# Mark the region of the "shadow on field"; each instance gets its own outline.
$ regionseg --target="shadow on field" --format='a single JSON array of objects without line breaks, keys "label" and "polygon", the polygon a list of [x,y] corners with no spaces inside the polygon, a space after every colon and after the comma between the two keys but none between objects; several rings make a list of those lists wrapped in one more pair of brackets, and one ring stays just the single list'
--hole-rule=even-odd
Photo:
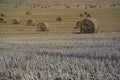
[{"label": "shadow on field", "polygon": [[[99,53],[99,56],[98,53],[94,52],[93,53],[75,53],[73,54],[73,53],[64,53],[64,54],[63,53],[57,52],[55,54],[54,52],[47,52],[47,51],[44,51],[44,52],[39,52],[39,51],[36,51],[36,53],[37,55],[46,56],[47,55],[52,57],[61,57],[61,58],[69,57],[69,58],[77,58],[79,59],[82,58],[82,59],[85,59],[85,58],[90,60],[100,60],[100,61],[104,61],[105,60],[117,61],[118,62],[119,61],[119,58],[120,56],[115,54],[108,54],[108,53],[103,53],[103,54],[102,53]],[[104,54],[104,55],[103,55]]]},{"label": "shadow on field", "polygon": [[82,34],[79,32],[74,32],[71,34]]},{"label": "shadow on field", "polygon": [[93,35],[98,33],[84,33],[76,32],[72,32],[72,34],[93,34]]}]

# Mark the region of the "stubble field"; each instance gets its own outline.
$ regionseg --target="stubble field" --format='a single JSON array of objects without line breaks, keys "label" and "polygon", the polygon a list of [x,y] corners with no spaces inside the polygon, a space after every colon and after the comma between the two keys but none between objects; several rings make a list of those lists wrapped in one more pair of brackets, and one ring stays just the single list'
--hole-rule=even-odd
[{"label": "stubble field", "polygon": [[[28,15],[24,14],[30,9],[28,8],[0,8],[0,11],[6,15],[4,18],[7,22],[8,23],[0,23],[0,80],[119,80],[120,78],[120,32],[119,34],[120,28],[120,10],[119,8],[91,9],[42,9],[36,8],[31,10],[32,14],[33,15]],[[82,20],[86,17],[79,17],[79,13],[83,13],[86,11],[92,15],[92,17],[96,19],[100,22],[101,26],[99,33],[93,34],[79,34],[79,30],[78,29],[74,29],[75,26],[77,21]],[[30,19],[34,20],[36,24],[39,22],[46,22],[50,30],[49,32],[36,32],[36,26],[26,26],[25,22],[27,20]],[[11,24],[11,19],[16,19],[20,20],[20,24],[15,25]],[[55,18],[59,16],[63,19],[61,22],[57,22]]]}]

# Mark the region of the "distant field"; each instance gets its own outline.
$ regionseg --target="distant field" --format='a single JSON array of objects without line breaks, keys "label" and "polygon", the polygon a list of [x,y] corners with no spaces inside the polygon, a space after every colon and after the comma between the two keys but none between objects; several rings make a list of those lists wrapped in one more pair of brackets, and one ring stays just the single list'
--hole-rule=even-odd
[{"label": "distant field", "polygon": [[[86,17],[79,17],[80,12],[81,13],[84,13],[86,11],[91,14],[93,18],[97,19],[101,25],[100,32],[119,32],[120,30],[120,8],[116,8],[96,9],[47,9],[33,8],[35,9],[27,8],[13,8],[9,7],[11,8],[0,8],[0,13],[4,13],[6,16],[3,18],[8,21],[6,22],[8,23],[4,24],[0,23],[0,33],[38,33],[40,32],[35,32],[36,30],[36,26],[26,26],[25,24],[26,20],[30,19],[34,20],[36,24],[39,22],[45,22],[47,23],[50,30],[48,33],[48,34],[51,33],[57,34],[58,33],[72,33],[79,32],[79,30],[76,30],[72,28],[76,26],[76,22],[80,20],[82,20]],[[13,19],[17,19],[20,20],[20,24],[16,25],[11,24],[11,20]],[[62,22],[56,22],[56,17],[58,17],[59,16],[63,18]],[[28,15],[24,14],[29,10],[31,10],[32,14],[33,15]]]}]

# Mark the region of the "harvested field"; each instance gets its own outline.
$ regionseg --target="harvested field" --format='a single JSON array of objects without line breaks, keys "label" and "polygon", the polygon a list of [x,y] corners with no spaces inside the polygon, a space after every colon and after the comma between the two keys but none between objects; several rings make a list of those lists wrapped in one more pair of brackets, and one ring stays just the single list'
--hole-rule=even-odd
[{"label": "harvested field", "polygon": [[106,34],[101,33],[103,34],[89,35],[85,34],[71,35],[73,36],[65,35],[46,35],[40,34],[36,35],[26,35],[12,36],[4,37],[0,39],[0,74],[3,75],[0,79],[10,79],[9,77],[10,75],[12,79],[18,79],[18,78],[27,80],[32,79],[41,79],[45,80],[50,79],[50,80],[58,78],[61,78],[62,80],[71,79],[75,80],[78,79],[86,80],[93,79],[98,79],[111,80],[113,79],[118,80],[119,78],[119,73],[120,51],[120,38],[116,37],[120,35],[119,33],[110,34],[104,33]]},{"label": "harvested field", "polygon": [[[76,30],[72,28],[76,26],[76,22],[80,20],[83,20],[85,17],[86,16],[82,17],[77,16],[81,13],[84,13],[86,10],[82,9],[81,10],[77,9],[40,9],[38,8],[32,9],[32,15],[27,16],[25,13],[25,11],[29,10],[29,8],[17,8],[19,9],[13,8],[0,8],[0,10],[1,12],[6,14],[7,16],[5,18],[8,22],[9,23],[0,25],[0,33],[6,33],[10,31],[10,33],[17,33],[15,32],[20,33],[35,33],[34,26],[28,27],[24,25],[26,25],[26,21],[30,19],[33,20],[35,20],[36,23],[43,22],[47,22],[49,26],[49,28],[51,28],[53,29],[49,31],[53,33],[57,31],[59,33],[67,32],[68,33],[79,32],[79,30]],[[87,9],[88,14],[89,12],[92,16],[92,18],[94,18],[99,22],[101,26],[100,31],[103,32],[114,32],[118,31],[119,33],[120,29],[120,26],[119,28],[120,22],[120,12],[119,8],[109,9],[109,8],[107,9]],[[9,21],[15,18],[20,20],[20,25],[16,25],[16,27],[14,26],[8,25],[10,24]],[[56,18],[59,16],[63,17],[62,18],[62,22],[56,22]],[[22,28],[20,29],[26,28],[26,29],[20,32],[21,31],[17,31],[16,32],[17,28]],[[30,31],[27,31],[28,30]]]},{"label": "harvested field", "polygon": [[[41,0],[0,0],[0,58],[0,80],[120,80],[119,68],[120,64],[120,2],[117,0],[110,0],[108,4],[106,0],[89,0],[91,1],[85,0],[69,0],[69,2],[65,2],[68,0],[57,0],[59,1],[53,0],[45,0],[40,3]],[[118,1],[118,4],[113,2]],[[16,23],[18,25],[12,25]]]}]

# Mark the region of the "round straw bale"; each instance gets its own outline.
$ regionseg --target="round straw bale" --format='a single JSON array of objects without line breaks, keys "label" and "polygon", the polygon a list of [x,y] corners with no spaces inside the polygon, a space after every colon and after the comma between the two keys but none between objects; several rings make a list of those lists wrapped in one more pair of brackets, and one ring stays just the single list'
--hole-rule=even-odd
[{"label": "round straw bale", "polygon": [[35,24],[33,20],[29,19],[28,21],[27,19],[26,25],[29,26],[35,26]]},{"label": "round straw bale", "polygon": [[82,21],[77,21],[76,23],[76,27],[74,27],[74,29],[78,29],[79,27],[80,26],[81,26]]},{"label": "round straw bale", "polygon": [[12,22],[12,24],[19,24],[19,21],[17,19],[13,19]]},{"label": "round straw bale", "polygon": [[85,11],[84,14],[85,15],[89,14]]},{"label": "round straw bale", "polygon": [[31,15],[32,14],[31,11],[27,11],[26,14],[27,15]]},{"label": "round straw bale", "polygon": [[56,20],[57,21],[62,21],[62,18],[61,17],[57,17]]},{"label": "round straw bale", "polygon": [[83,14],[79,14],[79,17],[83,17]]},{"label": "round straw bale", "polygon": [[4,21],[4,19],[2,18],[0,18],[0,23],[3,23]]},{"label": "round straw bale", "polygon": [[0,15],[1,17],[5,17],[5,14],[1,13]]},{"label": "round straw bale", "polygon": [[96,19],[92,18],[87,18],[82,21],[80,26],[79,27],[80,33],[97,33],[99,31],[100,25]]},{"label": "round straw bale", "polygon": [[8,23],[2,18],[0,18],[0,23]]},{"label": "round straw bale", "polygon": [[38,23],[37,26],[37,31],[49,31],[48,27],[46,23]]}]

